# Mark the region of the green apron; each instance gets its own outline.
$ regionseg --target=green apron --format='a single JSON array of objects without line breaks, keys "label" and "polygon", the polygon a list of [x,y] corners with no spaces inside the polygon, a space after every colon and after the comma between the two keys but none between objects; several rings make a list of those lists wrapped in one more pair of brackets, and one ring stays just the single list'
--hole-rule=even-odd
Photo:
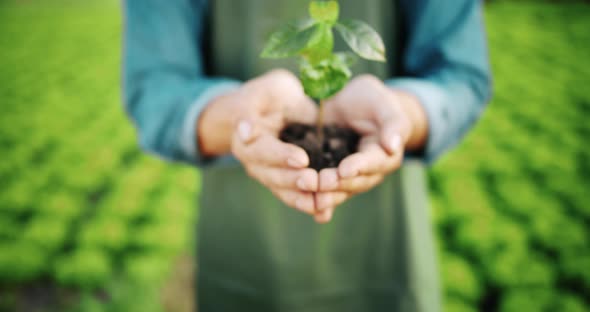
[{"label": "green apron", "polygon": [[[438,275],[429,212],[424,168],[417,162],[407,161],[401,170],[391,175],[379,186],[369,192],[358,195],[337,209],[332,222],[326,225],[317,225],[312,218],[282,204],[265,187],[251,179],[236,162],[202,170],[203,188],[201,192],[197,258],[198,268],[197,293],[198,311],[428,311],[440,311]],[[209,36],[211,73],[245,80],[277,67],[293,68],[293,62],[262,60],[258,55],[269,33],[283,21],[307,15],[308,0],[213,0]],[[369,21],[384,37],[392,61],[395,48],[394,0],[340,0],[343,16]],[[393,66],[376,63],[362,62],[354,68],[355,73],[368,72],[386,78],[394,72]],[[339,41],[337,50],[344,50],[344,45]]]}]

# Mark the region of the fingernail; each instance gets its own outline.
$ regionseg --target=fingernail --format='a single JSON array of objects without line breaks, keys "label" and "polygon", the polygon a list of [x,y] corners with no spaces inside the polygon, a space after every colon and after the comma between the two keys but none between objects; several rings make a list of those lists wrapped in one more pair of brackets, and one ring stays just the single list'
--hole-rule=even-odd
[{"label": "fingernail", "polygon": [[296,182],[296,186],[301,190],[306,191],[308,190],[304,182],[303,178],[299,178]]},{"label": "fingernail", "polygon": [[252,129],[252,128],[249,122],[245,121],[240,121],[238,125],[238,134],[241,140],[243,141],[247,141],[250,137]]},{"label": "fingernail", "polygon": [[390,140],[389,145],[390,149],[395,153],[399,152],[401,149],[402,142],[401,141],[401,137],[400,135],[396,135]]},{"label": "fingernail", "polygon": [[295,158],[288,158],[287,160],[287,164],[292,167],[297,168],[301,168],[305,166],[306,164],[300,160]]}]

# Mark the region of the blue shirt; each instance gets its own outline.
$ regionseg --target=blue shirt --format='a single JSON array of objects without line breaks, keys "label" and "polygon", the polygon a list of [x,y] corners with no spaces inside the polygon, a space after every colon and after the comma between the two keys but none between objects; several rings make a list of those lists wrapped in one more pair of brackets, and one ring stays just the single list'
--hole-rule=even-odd
[{"label": "blue shirt", "polygon": [[[204,164],[197,147],[196,129],[199,114],[212,98],[239,86],[241,82],[228,77],[210,77],[205,74],[202,45],[207,0],[180,0],[172,1],[150,0],[126,0],[125,5],[124,65],[124,103],[127,111],[138,129],[140,143],[143,149],[167,159],[200,165]],[[483,22],[482,1],[470,0],[441,1],[437,0],[400,0],[400,7],[403,20],[404,37],[401,70],[404,75],[386,80],[387,85],[415,94],[424,108],[429,122],[429,133],[425,149],[419,156],[426,162],[430,163],[456,144],[478,118],[491,94],[491,77]]]}]

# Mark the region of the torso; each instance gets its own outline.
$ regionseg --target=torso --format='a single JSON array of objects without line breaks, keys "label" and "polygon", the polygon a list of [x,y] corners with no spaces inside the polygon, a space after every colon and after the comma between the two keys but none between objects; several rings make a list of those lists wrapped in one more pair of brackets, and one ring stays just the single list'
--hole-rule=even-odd
[{"label": "torso", "polygon": [[[391,175],[379,186],[371,191],[357,196],[338,208],[332,222],[326,225],[316,225],[311,218],[283,205],[269,191],[247,176],[240,166],[231,164],[202,170],[203,184],[198,232],[198,256],[199,272],[198,291],[199,311],[436,311],[439,303],[437,273],[427,208],[424,177],[420,166],[410,165]],[[248,79],[276,67],[292,68],[290,61],[261,60],[258,55],[269,33],[285,20],[306,16],[307,0],[215,0],[212,4],[213,11],[211,39],[214,58],[212,74]],[[340,0],[342,16],[369,21],[384,37],[389,51],[395,51],[394,5],[388,0]],[[393,65],[363,62],[353,70],[356,74],[366,72],[387,78],[394,70]]]}]

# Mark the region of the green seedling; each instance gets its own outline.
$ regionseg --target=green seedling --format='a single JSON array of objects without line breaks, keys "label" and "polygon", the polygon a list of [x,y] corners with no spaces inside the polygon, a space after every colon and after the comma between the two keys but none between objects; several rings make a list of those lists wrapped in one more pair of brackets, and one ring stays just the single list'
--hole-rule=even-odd
[{"label": "green seedling", "polygon": [[[299,76],[306,94],[319,102],[320,110],[317,127],[319,136],[323,138],[323,102],[342,89],[352,77],[351,67],[357,60],[357,55],[365,59],[374,61],[385,62],[385,46],[379,34],[370,26],[364,22],[357,20],[339,20],[339,5],[337,1],[311,1],[309,8],[310,18],[300,20],[285,24],[271,35],[260,57],[272,59],[297,57],[299,61]],[[334,53],[334,29],[339,33],[354,53],[346,52]]]}]

